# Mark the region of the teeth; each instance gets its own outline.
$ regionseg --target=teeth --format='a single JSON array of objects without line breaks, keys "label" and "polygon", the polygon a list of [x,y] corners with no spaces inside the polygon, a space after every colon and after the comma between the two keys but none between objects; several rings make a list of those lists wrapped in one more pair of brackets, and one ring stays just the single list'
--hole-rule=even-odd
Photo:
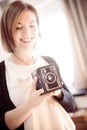
[{"label": "teeth", "polygon": [[21,41],[26,42],[30,42],[31,40],[32,39],[25,40],[21,39]]}]

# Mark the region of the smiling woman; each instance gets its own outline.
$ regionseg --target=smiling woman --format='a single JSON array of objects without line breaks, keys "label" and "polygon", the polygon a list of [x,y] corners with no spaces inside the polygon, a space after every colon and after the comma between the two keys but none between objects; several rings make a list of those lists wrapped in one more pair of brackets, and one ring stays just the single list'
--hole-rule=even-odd
[{"label": "smiling woman", "polygon": [[[35,54],[36,49],[36,45],[38,41],[39,33],[40,35],[39,28],[39,20],[38,13],[35,7],[30,4],[27,2],[19,0],[13,0],[15,1],[9,3],[6,7],[2,14],[1,21],[1,36],[2,44],[6,51],[11,53],[6,59],[1,62],[0,63],[0,129],[3,130],[13,129],[22,130],[30,130],[28,129],[35,130],[42,130],[40,129],[49,130],[47,129],[54,130],[67,130],[65,129],[75,130],[75,126],[68,114],[68,112],[73,112],[76,110],[76,106],[75,101],[73,96],[68,89],[62,78],[61,79],[59,68],[56,62],[53,58],[49,57],[44,58],[43,56]],[[50,62],[54,64],[54,67],[56,64],[58,74],[60,78],[61,88],[61,89],[50,91],[45,94],[41,94],[45,92],[43,88],[43,85],[40,84],[41,88],[37,90],[37,85],[39,78],[40,77],[35,76],[33,80],[32,75],[32,73],[39,69],[38,68],[42,67],[44,68],[50,64]],[[69,128],[68,125],[68,121],[66,124],[66,122],[68,118],[70,123]],[[51,87],[54,88],[55,84],[51,84]],[[58,109],[54,108],[57,103]],[[64,119],[64,114],[67,115],[67,119],[65,117]],[[48,70],[53,71],[53,69],[48,68]],[[46,69],[43,73],[45,72],[47,73]],[[64,123],[62,125],[62,119]],[[42,75],[44,79],[46,78]],[[58,84],[59,86],[59,81]]]},{"label": "smiling woman", "polygon": [[[40,22],[41,20],[40,26],[41,38],[36,46],[37,48],[37,52],[35,53],[39,53],[41,55],[48,55],[52,56],[56,60],[59,65],[62,76],[62,77],[68,86],[71,86],[73,84],[74,78],[74,67],[72,51],[72,47],[71,45],[72,43],[69,30],[69,26],[65,15],[62,7],[63,5],[61,4],[63,3],[58,0],[50,0],[46,1],[46,0],[38,2],[38,1],[33,0],[29,0],[29,2],[36,6],[38,8],[40,17],[41,17]],[[4,53],[2,48],[1,52],[3,52],[0,55],[1,60],[5,57],[7,57],[7,53],[5,51]],[[54,49],[56,51],[53,51],[53,47]],[[51,29],[52,31],[49,30]],[[40,45],[39,43],[40,41]],[[26,34],[26,31],[25,32]]]}]

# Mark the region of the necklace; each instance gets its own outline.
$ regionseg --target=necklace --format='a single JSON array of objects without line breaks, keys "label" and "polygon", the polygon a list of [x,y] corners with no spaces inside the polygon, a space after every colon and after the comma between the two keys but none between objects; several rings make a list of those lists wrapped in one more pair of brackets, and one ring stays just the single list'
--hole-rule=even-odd
[{"label": "necklace", "polygon": [[16,58],[24,64],[26,65],[30,65],[28,64],[30,63],[26,62],[19,57],[17,55],[13,54]]}]

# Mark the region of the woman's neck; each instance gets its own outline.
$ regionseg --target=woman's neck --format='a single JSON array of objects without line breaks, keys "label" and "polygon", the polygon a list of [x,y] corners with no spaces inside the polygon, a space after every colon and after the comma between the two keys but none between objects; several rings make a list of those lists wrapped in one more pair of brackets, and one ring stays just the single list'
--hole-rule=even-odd
[{"label": "woman's neck", "polygon": [[34,64],[36,60],[34,56],[30,55],[20,54],[22,53],[18,54],[20,53],[13,53],[11,57],[12,61],[18,64],[29,65],[30,64]]}]

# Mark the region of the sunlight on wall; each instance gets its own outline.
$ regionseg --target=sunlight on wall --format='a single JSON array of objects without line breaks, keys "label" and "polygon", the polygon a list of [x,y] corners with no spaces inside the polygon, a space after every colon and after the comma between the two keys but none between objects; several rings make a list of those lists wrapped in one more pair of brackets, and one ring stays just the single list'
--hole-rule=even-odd
[{"label": "sunlight on wall", "polygon": [[49,55],[53,57],[57,62],[60,68],[61,74],[63,79],[65,80],[66,84],[71,85],[73,81],[73,75],[74,71],[73,66],[73,62],[71,46],[71,41],[70,34],[69,30],[68,23],[65,16],[63,12],[62,13],[61,11],[56,14],[48,17],[48,18],[44,20],[45,19],[42,19],[41,24],[41,33],[42,37],[40,43],[38,45],[38,52],[42,55]]}]

